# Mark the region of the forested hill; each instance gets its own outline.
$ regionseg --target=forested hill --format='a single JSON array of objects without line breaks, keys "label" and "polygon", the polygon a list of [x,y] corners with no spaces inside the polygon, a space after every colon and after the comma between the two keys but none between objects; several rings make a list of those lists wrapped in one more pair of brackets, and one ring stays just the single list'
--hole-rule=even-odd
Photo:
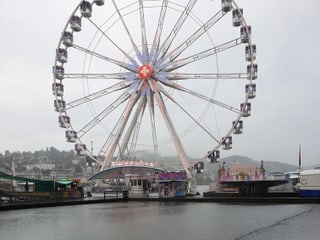
[{"label": "forested hill", "polygon": [[[0,168],[3,169],[10,170],[13,160],[16,168],[23,168],[24,165],[29,164],[42,162],[53,163],[58,167],[68,167],[74,159],[78,159],[81,165],[85,166],[86,162],[84,157],[77,156],[73,150],[67,151],[60,151],[53,147],[51,147],[46,149],[32,152],[23,152],[17,151],[15,152],[5,151],[5,153],[0,153]],[[227,167],[233,165],[249,165],[253,167],[260,167],[260,160],[254,160],[250,158],[243,156],[235,156],[237,155],[224,158],[220,159],[220,163],[225,162]],[[264,160],[264,165],[267,173],[274,172],[283,172],[296,171],[298,167],[296,166],[281,162],[273,162]],[[181,169],[181,164],[176,156],[166,156],[164,157],[160,157],[160,163],[162,167],[174,170],[177,169]],[[215,174],[218,168],[218,164],[211,164],[207,161],[205,161],[205,168],[204,175],[211,176]],[[135,157],[139,160],[150,161],[153,157],[152,153],[145,151],[140,151],[142,152],[137,152]],[[198,160],[191,160],[191,162],[195,162]]]}]

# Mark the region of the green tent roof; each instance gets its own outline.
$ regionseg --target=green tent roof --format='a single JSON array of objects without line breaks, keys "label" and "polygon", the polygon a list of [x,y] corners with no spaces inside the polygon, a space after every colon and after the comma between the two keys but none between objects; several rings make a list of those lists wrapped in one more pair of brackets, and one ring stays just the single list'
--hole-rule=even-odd
[{"label": "green tent roof", "polygon": [[73,183],[73,181],[59,181],[43,180],[33,179],[15,176],[13,178],[13,176],[0,171],[0,178],[11,180],[19,181],[24,182],[30,182],[34,183],[35,187],[35,190],[33,191],[40,192],[53,192],[54,190],[55,187],[56,189],[56,190],[60,187],[64,187]]}]

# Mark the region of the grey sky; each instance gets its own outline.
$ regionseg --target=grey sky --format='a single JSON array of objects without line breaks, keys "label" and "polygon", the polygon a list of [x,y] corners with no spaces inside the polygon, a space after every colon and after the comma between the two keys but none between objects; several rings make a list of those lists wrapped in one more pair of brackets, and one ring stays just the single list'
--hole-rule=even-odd
[{"label": "grey sky", "polygon": [[[245,119],[245,133],[238,137],[231,150],[222,154],[223,156],[236,155],[243,155],[258,160],[280,161],[296,164],[298,160],[298,145],[302,145],[303,164],[309,164],[318,163],[320,154],[319,126],[320,118],[318,107],[320,96],[318,92],[320,88],[320,69],[318,65],[320,29],[316,25],[319,21],[317,12],[320,8],[320,2],[316,0],[303,1],[299,0],[237,0],[237,4],[244,9],[244,14],[247,21],[253,28],[252,40],[257,46],[257,62],[259,66],[259,75],[257,81],[257,97],[253,101],[252,116]],[[62,150],[70,150],[74,146],[66,143],[64,137],[64,131],[59,128],[57,122],[58,117],[53,108],[53,96],[51,92],[52,76],[52,66],[54,62],[54,56],[61,33],[71,13],[79,2],[78,0],[53,0],[24,1],[14,2],[7,0],[3,0],[0,21],[1,36],[0,41],[0,61],[1,83],[0,105],[1,113],[0,138],[0,153],[6,150],[15,151],[31,151],[43,149],[52,146]]]}]

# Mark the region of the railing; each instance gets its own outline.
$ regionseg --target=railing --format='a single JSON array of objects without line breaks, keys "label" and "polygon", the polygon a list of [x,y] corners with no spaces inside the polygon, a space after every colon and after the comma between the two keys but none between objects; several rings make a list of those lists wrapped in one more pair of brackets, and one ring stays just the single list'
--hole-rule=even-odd
[{"label": "railing", "polygon": [[104,200],[105,200],[109,197],[107,196],[115,197],[117,200],[120,196],[121,197],[124,199],[128,199],[128,191],[126,190],[115,190],[109,189],[111,190],[105,190],[104,193]]},{"label": "railing", "polygon": [[0,199],[2,200],[7,199],[5,200],[9,202],[26,201],[33,201],[46,200],[51,199],[51,196],[49,192],[27,192],[9,191],[0,191]]}]

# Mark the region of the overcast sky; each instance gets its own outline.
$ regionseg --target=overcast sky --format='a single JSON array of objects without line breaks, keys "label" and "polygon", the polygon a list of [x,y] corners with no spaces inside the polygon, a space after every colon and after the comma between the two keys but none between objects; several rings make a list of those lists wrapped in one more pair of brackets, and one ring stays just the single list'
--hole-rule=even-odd
[{"label": "overcast sky", "polygon": [[[320,52],[319,41],[320,37],[319,18],[320,0],[303,1],[299,0],[237,0],[237,4],[245,10],[245,18],[254,29],[253,40],[258,49],[257,60],[259,67],[259,76],[257,80],[258,89],[251,118],[246,119],[246,131],[228,153],[223,155],[244,155],[256,160],[277,161],[297,164],[299,143],[302,147],[302,160],[304,165],[319,163],[320,157],[320,113],[318,104],[320,103],[320,71],[319,60]],[[68,150],[74,147],[66,143],[62,132],[57,125],[57,114],[53,109],[53,96],[51,91],[52,77],[52,67],[60,35],[71,13],[78,4],[78,0],[53,0],[21,1],[1,0],[0,29],[0,66],[1,80],[0,107],[1,111],[0,138],[0,152],[8,151],[34,151],[53,146],[61,150]]]}]

